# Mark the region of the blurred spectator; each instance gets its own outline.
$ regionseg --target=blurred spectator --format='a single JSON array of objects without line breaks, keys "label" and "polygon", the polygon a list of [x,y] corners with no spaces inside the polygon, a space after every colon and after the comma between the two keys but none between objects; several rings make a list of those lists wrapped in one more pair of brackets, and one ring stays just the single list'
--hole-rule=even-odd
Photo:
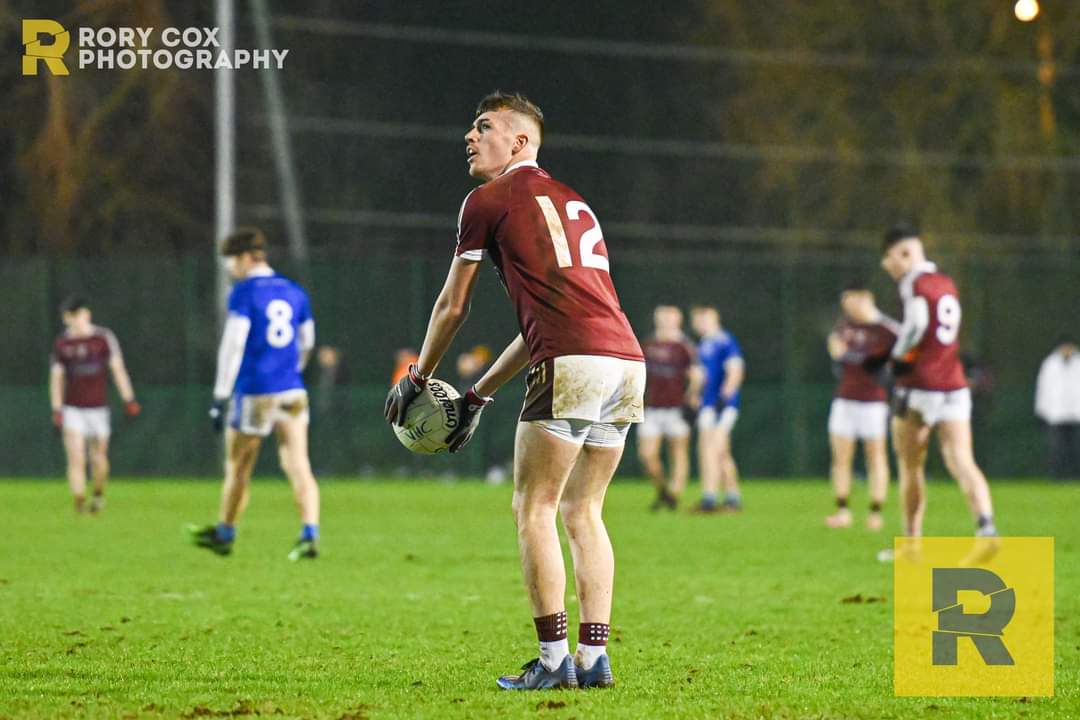
[{"label": "blurred spectator", "polygon": [[960,352],[960,359],[964,369],[965,377],[971,392],[973,404],[972,413],[972,426],[979,429],[988,427],[992,416],[996,383],[993,371],[984,361],[970,352]]},{"label": "blurred spectator", "polygon": [[1037,377],[1035,408],[1036,416],[1045,423],[1049,450],[1049,467],[1051,476],[1057,478],[1080,478],[1080,354],[1076,340],[1070,336],[1062,336],[1053,351],[1042,363]]},{"label": "blurred spectator", "polygon": [[341,388],[348,384],[347,372],[342,362],[341,350],[333,346],[324,345],[319,347],[316,353],[316,360],[317,376],[315,382],[317,397],[315,408],[317,416],[328,417],[332,416],[335,412],[345,408],[347,396]]},{"label": "blurred spectator", "polygon": [[[500,484],[507,479],[510,463],[505,457],[499,457],[506,452],[501,448],[506,446],[493,441],[492,437],[495,427],[489,424],[480,428],[479,446],[481,454],[482,467],[486,468],[485,473],[485,480],[492,484]],[[485,345],[477,345],[457,357],[456,368],[460,379],[459,390],[463,392],[479,379],[493,358],[490,348]]]},{"label": "blurred spectator", "polygon": [[418,362],[419,358],[417,351],[412,348],[400,348],[395,353],[395,368],[393,372],[390,385],[394,385],[402,379],[408,372],[409,366]]},{"label": "blurred spectator", "polygon": [[472,385],[481,375],[492,359],[491,350],[485,345],[477,345],[468,351],[459,355],[456,363],[457,369],[461,382],[462,390]]},{"label": "blurred spectator", "polygon": [[[324,432],[331,428],[346,428],[350,426],[351,411],[348,374],[341,350],[335,346],[324,345],[317,348],[312,365],[314,376],[310,386],[313,392],[312,405],[314,425]],[[312,448],[312,460],[320,474],[353,472],[355,454],[351,434],[344,434],[342,441],[331,443],[316,442]]]}]

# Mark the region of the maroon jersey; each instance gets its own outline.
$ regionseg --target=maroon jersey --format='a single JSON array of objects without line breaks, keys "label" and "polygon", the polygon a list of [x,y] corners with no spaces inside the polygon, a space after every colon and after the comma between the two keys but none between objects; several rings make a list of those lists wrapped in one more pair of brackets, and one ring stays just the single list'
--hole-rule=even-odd
[{"label": "maroon jersey", "polygon": [[680,407],[684,401],[689,370],[696,360],[696,352],[693,346],[685,339],[669,341],[663,341],[653,337],[646,341],[643,347],[646,365],[646,406],[663,408]]},{"label": "maroon jersey", "polygon": [[905,355],[905,360],[914,364],[912,371],[900,377],[897,384],[903,387],[935,391],[952,391],[967,387],[962,363],[959,357],[958,339],[961,319],[961,308],[955,283],[949,276],[939,272],[931,262],[922,268],[918,268],[903,279],[900,284],[900,292],[905,308],[916,298],[922,298],[927,304],[929,322],[918,344]]},{"label": "maroon jersey", "polygon": [[479,261],[488,253],[515,307],[521,332],[529,349],[532,364],[552,357],[570,355],[600,355],[632,360],[643,360],[641,348],[621,307],[611,278],[605,242],[596,216],[578,194],[531,163],[518,166],[472,191],[465,199],[459,214],[457,256]]},{"label": "maroon jersey", "polygon": [[839,359],[840,369],[840,376],[834,397],[861,402],[883,402],[888,400],[887,391],[864,366],[865,360],[873,358],[887,358],[896,341],[898,325],[890,318],[883,316],[875,323],[859,323],[844,319],[832,331],[843,340],[847,347],[846,353]]},{"label": "maroon jersey", "polygon": [[103,407],[107,405],[108,368],[111,357],[120,356],[120,350],[114,334],[105,327],[93,326],[91,334],[83,337],[75,337],[65,333],[56,339],[50,361],[63,367],[65,380],[63,405],[86,408]]}]

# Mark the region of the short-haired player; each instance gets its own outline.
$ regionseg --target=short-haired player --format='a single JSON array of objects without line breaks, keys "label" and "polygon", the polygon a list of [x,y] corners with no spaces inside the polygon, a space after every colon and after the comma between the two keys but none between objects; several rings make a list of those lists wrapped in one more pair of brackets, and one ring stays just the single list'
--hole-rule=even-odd
[{"label": "short-haired player", "polygon": [[828,337],[827,347],[839,377],[829,415],[828,426],[831,454],[831,478],[837,509],[824,520],[829,528],[843,528],[851,526],[853,519],[849,501],[852,485],[852,467],[857,446],[861,441],[867,470],[870,501],[866,524],[868,529],[876,531],[883,527],[882,508],[886,499],[889,477],[887,441],[888,431],[888,392],[878,376],[866,369],[867,361],[887,358],[897,338],[898,324],[877,308],[872,291],[863,283],[852,283],[842,293],[840,299],[842,317]]},{"label": "short-haired player", "polygon": [[[523,573],[540,645],[540,655],[518,674],[498,678],[499,688],[608,687],[614,682],[606,650],[612,602],[615,559],[602,517],[605,492],[622,455],[630,424],[642,421],[645,366],[641,348],[620,305],[609,270],[608,252],[597,216],[580,195],[539,167],[535,159],[543,139],[543,113],[521,94],[494,93],[482,99],[464,142],[470,175],[484,183],[467,195],[459,213],[457,248],[444,287],[436,300],[417,364],[389,393],[384,411],[387,422],[399,422],[439,364],[466,317],[482,259],[491,259],[515,307],[520,333],[458,402],[460,425],[448,438],[450,452],[459,451],[475,430],[481,411],[498,388],[528,366],[526,397],[515,440],[513,509]],[[570,657],[565,603],[566,575],[555,517],[562,515],[574,566],[580,620],[577,653]]]},{"label": "short-haired player", "polygon": [[[741,390],[745,377],[745,362],[736,338],[722,326],[720,312],[714,306],[697,306],[691,309],[691,325],[700,339],[697,351],[700,371],[703,375],[697,420],[699,468],[701,474],[702,496],[696,512],[741,512],[742,502],[737,466],[733,456],[731,435],[738,419],[741,399]],[[722,488],[724,501],[718,503],[718,498]]]},{"label": "short-haired player", "polygon": [[[962,490],[976,523],[976,536],[993,538],[997,536],[989,486],[974,457],[971,427],[971,397],[959,355],[959,335],[962,313],[958,290],[952,279],[927,260],[919,231],[906,224],[888,229],[884,239],[881,266],[898,284],[903,310],[903,317],[897,341],[891,352],[893,372],[896,377],[892,429],[894,450],[897,458],[904,536],[921,537],[926,503],[925,463],[931,435],[936,429],[944,464]],[[976,545],[989,551],[996,550],[996,541]]]},{"label": "short-haired player", "polygon": [[[687,418],[687,406],[696,403],[701,374],[691,372],[697,361],[696,349],[682,331],[683,313],[677,306],[661,305],[654,309],[655,332],[643,345],[647,373],[644,421],[637,428],[638,455],[658,493],[651,507],[654,511],[664,507],[675,510],[688,478],[691,426]],[[662,456],[662,445],[666,442],[670,474],[666,477]]]},{"label": "short-haired player", "polygon": [[[70,297],[61,305],[61,315],[65,330],[54,342],[50,360],[49,392],[53,423],[61,432],[67,463],[67,477],[76,512],[98,513],[104,506],[105,493],[110,471],[108,452],[111,433],[110,412],[108,405],[108,380],[110,372],[124,405],[125,413],[133,418],[141,412],[117,339],[110,329],[93,324],[91,309],[82,297]],[[92,499],[86,504],[87,463],[88,459],[92,475]]]},{"label": "short-haired player", "polygon": [[238,518],[246,505],[252,474],[263,439],[273,433],[276,439],[280,464],[291,485],[302,523],[300,535],[288,556],[293,561],[318,557],[320,496],[308,455],[309,399],[301,376],[315,343],[315,325],[307,293],[299,284],[275,272],[267,262],[267,242],[262,232],[254,228],[238,230],[224,240],[221,250],[229,274],[236,281],[228,300],[228,312],[221,341],[210,415],[216,432],[225,429],[225,473],[218,524],[187,527],[193,543],[224,556],[232,551]]}]

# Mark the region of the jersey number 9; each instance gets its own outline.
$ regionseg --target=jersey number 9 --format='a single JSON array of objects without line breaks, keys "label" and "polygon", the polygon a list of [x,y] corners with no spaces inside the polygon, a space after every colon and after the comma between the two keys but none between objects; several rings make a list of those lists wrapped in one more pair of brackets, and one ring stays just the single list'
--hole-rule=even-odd
[{"label": "jersey number 9", "polygon": [[959,332],[961,317],[961,305],[954,295],[948,294],[941,297],[937,303],[937,314],[938,326],[936,332],[937,339],[944,345],[950,345],[956,341]]}]

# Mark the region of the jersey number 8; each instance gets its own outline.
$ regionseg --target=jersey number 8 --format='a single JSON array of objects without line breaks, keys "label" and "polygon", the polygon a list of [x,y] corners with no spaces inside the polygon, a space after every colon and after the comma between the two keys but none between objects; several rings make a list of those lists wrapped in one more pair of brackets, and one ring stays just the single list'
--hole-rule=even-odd
[{"label": "jersey number 8", "polygon": [[268,321],[266,336],[267,341],[273,348],[283,348],[287,346],[293,341],[295,332],[291,322],[293,317],[293,308],[286,300],[276,299],[268,303],[265,313]]},{"label": "jersey number 8", "polygon": [[938,326],[936,330],[937,339],[944,345],[950,345],[956,341],[959,332],[961,317],[961,305],[954,295],[948,294],[941,297],[937,303],[937,316]]},{"label": "jersey number 8", "polygon": [[[567,218],[572,221],[579,220],[583,212],[593,221],[593,226],[580,235],[579,248],[582,266],[610,272],[608,258],[593,252],[595,247],[602,241],[603,237],[599,222],[592,210],[583,201],[573,200],[567,203],[565,209]],[[554,204],[549,196],[536,196],[536,200],[542,211],[554,246],[557,263],[560,268],[573,267],[573,262],[563,222]]]}]

